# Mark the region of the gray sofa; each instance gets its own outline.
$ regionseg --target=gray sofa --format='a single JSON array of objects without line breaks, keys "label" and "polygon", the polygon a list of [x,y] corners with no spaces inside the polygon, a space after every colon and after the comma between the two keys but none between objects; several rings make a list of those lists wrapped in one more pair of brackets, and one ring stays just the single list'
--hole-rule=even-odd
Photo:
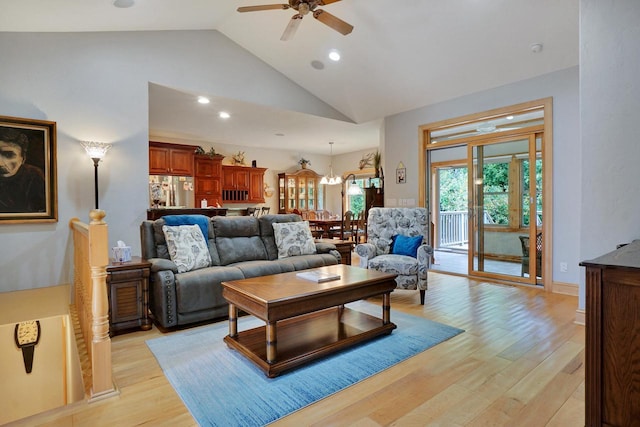
[{"label": "gray sofa", "polygon": [[151,262],[150,289],[150,311],[157,325],[166,328],[228,316],[228,305],[222,296],[221,282],[306,269],[339,263],[341,257],[333,244],[316,244],[317,254],[295,256],[279,259],[272,223],[277,222],[288,222],[301,221],[301,217],[294,214],[228,217],[214,216],[208,220],[208,245],[212,266],[182,273],[178,273],[177,265],[171,261],[162,227],[166,223],[163,218],[153,221],[144,221],[141,225],[141,239],[142,257]]}]

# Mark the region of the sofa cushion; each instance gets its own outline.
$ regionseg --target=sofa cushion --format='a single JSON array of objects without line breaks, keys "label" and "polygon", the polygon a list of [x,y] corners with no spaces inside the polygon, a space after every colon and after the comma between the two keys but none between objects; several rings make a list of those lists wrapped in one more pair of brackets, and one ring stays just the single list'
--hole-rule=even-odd
[{"label": "sofa cushion", "polygon": [[[147,222],[152,225],[153,233],[153,240],[155,247],[155,256],[151,257],[170,259],[170,257],[162,228],[166,223],[163,216],[159,219],[154,221],[143,221],[143,228]],[[212,227],[208,226],[208,232],[205,236],[208,241],[207,245],[210,253],[211,261],[211,265],[220,265],[220,260],[215,243]]]},{"label": "sofa cushion", "polygon": [[283,258],[302,255],[316,254],[316,246],[310,230],[308,221],[299,221],[301,222],[279,223],[273,223],[274,234],[277,247],[278,247],[278,258]]},{"label": "sofa cushion", "polygon": [[244,278],[243,273],[238,269],[234,267],[220,266],[215,266],[175,275],[176,299],[176,309],[179,314],[190,313],[215,308],[221,306],[226,306],[226,301],[222,296],[222,288],[220,284],[223,281],[239,280]]},{"label": "sofa cushion", "polygon": [[258,261],[247,261],[231,265],[236,268],[237,268],[243,272],[245,278],[251,278],[261,276],[276,274],[287,272],[294,271],[293,267],[289,264],[281,264],[276,261],[262,260]]},{"label": "sofa cushion", "polygon": [[292,222],[299,222],[302,220],[300,216],[295,214],[272,214],[260,216],[258,219],[260,231],[260,234],[267,252],[267,259],[272,260],[278,259],[278,249],[275,241],[273,223]]},{"label": "sofa cushion", "polygon": [[324,254],[306,255],[285,258],[272,261],[271,262],[290,265],[291,270],[288,271],[296,271],[329,265],[334,265],[339,263],[334,255],[327,253]]},{"label": "sofa cushion", "polygon": [[164,225],[163,231],[171,259],[176,265],[179,273],[195,270],[209,266],[211,262],[210,254],[200,227],[197,225],[190,225],[170,226]]},{"label": "sofa cushion", "polygon": [[417,259],[409,256],[403,255],[384,254],[373,258],[368,261],[368,268],[388,273],[391,273],[401,275],[413,275],[417,277],[418,269],[418,264]]},{"label": "sofa cushion", "polygon": [[267,253],[261,238],[257,218],[252,216],[225,217],[220,216],[218,217],[213,217],[211,221],[214,235],[215,235],[215,244],[220,260],[220,265],[228,265],[244,261],[259,260],[267,260]]},{"label": "sofa cushion", "polygon": [[192,225],[198,225],[200,228],[205,239],[208,237],[208,231],[209,219],[207,216],[196,214],[192,215],[167,215],[163,216],[166,225],[169,226]]}]

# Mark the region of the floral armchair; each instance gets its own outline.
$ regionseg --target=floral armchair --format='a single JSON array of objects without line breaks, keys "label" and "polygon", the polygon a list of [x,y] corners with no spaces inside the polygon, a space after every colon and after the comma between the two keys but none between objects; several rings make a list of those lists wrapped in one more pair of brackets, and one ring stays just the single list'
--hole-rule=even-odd
[{"label": "floral armchair", "polygon": [[[357,245],[355,249],[360,258],[360,266],[366,268],[397,274],[396,282],[399,289],[418,289],[420,293],[420,303],[424,306],[425,294],[427,287],[427,272],[430,265],[433,248],[427,244],[429,223],[427,208],[374,208],[369,209],[367,224],[367,242]],[[410,255],[399,249],[398,243],[400,238],[404,242],[409,239],[417,242]]]}]

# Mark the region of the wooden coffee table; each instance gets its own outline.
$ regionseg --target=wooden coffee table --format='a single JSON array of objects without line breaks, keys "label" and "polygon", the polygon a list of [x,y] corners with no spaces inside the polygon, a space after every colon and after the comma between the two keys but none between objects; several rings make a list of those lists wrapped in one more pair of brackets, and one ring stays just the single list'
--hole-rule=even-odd
[{"label": "wooden coffee table", "polygon": [[[318,270],[339,274],[341,279],[319,283],[297,277],[295,272],[264,276],[222,283],[224,297],[229,303],[229,334],[224,339],[228,346],[239,351],[265,372],[268,377],[274,377],[284,371],[342,349],[383,334],[390,334],[397,326],[390,321],[390,293],[396,288],[395,275],[341,264],[317,268]],[[377,295],[382,295],[381,319],[343,306],[344,304]],[[238,308],[266,322],[264,326],[241,332],[237,331]]]}]

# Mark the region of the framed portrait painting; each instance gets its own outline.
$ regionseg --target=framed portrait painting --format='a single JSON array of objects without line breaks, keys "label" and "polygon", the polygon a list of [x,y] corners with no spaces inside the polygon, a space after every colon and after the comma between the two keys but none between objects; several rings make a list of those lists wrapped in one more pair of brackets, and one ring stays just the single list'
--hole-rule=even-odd
[{"label": "framed portrait painting", "polygon": [[12,117],[0,116],[0,223],[57,222],[56,148],[56,122]]}]

